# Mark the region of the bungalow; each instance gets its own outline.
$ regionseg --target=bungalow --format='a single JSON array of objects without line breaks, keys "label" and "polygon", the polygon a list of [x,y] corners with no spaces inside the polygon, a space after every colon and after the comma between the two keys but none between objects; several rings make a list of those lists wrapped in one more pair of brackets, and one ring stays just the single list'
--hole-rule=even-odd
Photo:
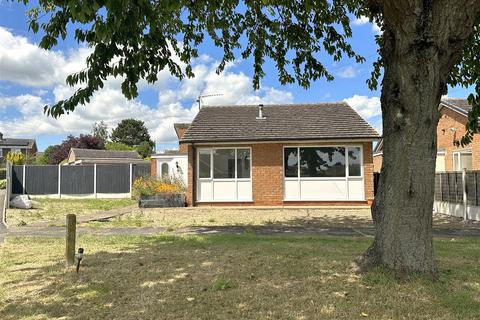
[{"label": "bungalow", "polygon": [[[473,141],[470,145],[463,147],[454,145],[454,141],[460,139],[466,132],[465,126],[468,119],[468,114],[471,108],[466,99],[442,99],[439,107],[440,117],[437,129],[437,149],[436,172],[455,171],[460,171],[464,168],[468,170],[480,170],[480,135],[475,135]],[[383,158],[383,141],[381,140],[376,146],[374,150],[374,172],[380,172]]]},{"label": "bungalow", "polygon": [[345,102],[332,103],[244,106],[203,106],[180,140],[180,148],[187,151],[188,165],[187,202],[189,206],[208,205],[253,205],[266,206],[289,205],[365,205],[371,203],[373,196],[373,172],[372,143],[381,136]]},{"label": "bungalow", "polygon": [[35,139],[29,139],[9,138],[5,138],[0,131],[0,160],[3,160],[9,152],[21,152],[26,156],[32,158],[36,156],[37,152],[37,147]]}]

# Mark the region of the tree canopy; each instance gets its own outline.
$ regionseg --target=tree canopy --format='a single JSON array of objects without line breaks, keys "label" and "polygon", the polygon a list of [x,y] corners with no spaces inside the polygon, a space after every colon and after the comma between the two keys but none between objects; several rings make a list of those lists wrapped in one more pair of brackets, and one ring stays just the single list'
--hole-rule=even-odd
[{"label": "tree canopy", "polygon": [[53,151],[49,151],[49,158],[52,163],[49,164],[58,164],[67,159],[71,148],[88,149],[97,149],[102,150],[106,148],[102,140],[98,138],[91,135],[85,135],[81,134],[78,138],[70,134],[61,144],[53,146]]},{"label": "tree canopy", "polygon": [[134,119],[125,119],[118,123],[117,127],[113,129],[111,136],[112,141],[124,144],[133,147],[139,146],[142,142],[146,142],[150,145],[151,149],[154,145],[147,128],[143,121]]}]

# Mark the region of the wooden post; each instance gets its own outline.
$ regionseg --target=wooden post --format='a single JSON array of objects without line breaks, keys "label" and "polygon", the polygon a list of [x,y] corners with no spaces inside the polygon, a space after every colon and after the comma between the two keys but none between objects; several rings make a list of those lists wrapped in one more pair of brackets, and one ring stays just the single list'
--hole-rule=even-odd
[{"label": "wooden post", "polygon": [[75,264],[75,253],[76,231],[76,215],[74,214],[68,214],[66,217],[66,252],[65,250],[66,258],[66,263],[67,267],[72,266]]},{"label": "wooden post", "polygon": [[467,210],[467,186],[466,179],[467,175],[466,170],[464,167],[462,170],[462,181],[463,199],[463,207],[464,205],[463,212],[464,220],[466,220],[468,219]]}]

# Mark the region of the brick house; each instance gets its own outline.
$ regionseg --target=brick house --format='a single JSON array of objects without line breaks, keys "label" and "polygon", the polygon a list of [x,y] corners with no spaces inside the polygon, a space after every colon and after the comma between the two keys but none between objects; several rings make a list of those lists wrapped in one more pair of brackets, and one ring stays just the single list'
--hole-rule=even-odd
[{"label": "brick house", "polygon": [[38,151],[35,139],[6,138],[5,138],[0,131],[0,161],[4,159],[9,152],[19,152],[23,153],[26,157],[30,158],[34,158]]},{"label": "brick house", "polygon": [[[468,170],[480,170],[480,135],[475,135],[473,141],[470,145],[463,147],[457,147],[452,143],[456,140],[461,138],[466,132],[465,126],[468,119],[468,113],[472,108],[465,99],[442,99],[439,107],[440,117],[437,129],[437,151],[436,172],[453,171],[461,171],[464,167]],[[380,172],[382,163],[383,151],[383,144],[381,140],[376,146],[374,150],[374,172]]]},{"label": "brick house", "polygon": [[180,150],[186,150],[188,162],[187,202],[189,206],[210,205],[257,205],[261,206],[294,205],[367,205],[373,200],[373,173],[372,142],[380,138],[377,132],[348,105],[344,102],[333,103],[247,106],[204,106],[186,130],[180,134]]}]

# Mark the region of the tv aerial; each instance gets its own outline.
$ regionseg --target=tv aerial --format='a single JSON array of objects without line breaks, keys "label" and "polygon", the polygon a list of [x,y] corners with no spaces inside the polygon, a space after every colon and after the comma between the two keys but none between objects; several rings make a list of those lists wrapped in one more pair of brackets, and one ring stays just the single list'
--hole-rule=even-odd
[{"label": "tv aerial", "polygon": [[202,99],[205,98],[219,96],[223,96],[223,94],[203,94],[199,95],[196,101],[197,102],[198,102],[199,109],[200,111],[203,101]]}]

